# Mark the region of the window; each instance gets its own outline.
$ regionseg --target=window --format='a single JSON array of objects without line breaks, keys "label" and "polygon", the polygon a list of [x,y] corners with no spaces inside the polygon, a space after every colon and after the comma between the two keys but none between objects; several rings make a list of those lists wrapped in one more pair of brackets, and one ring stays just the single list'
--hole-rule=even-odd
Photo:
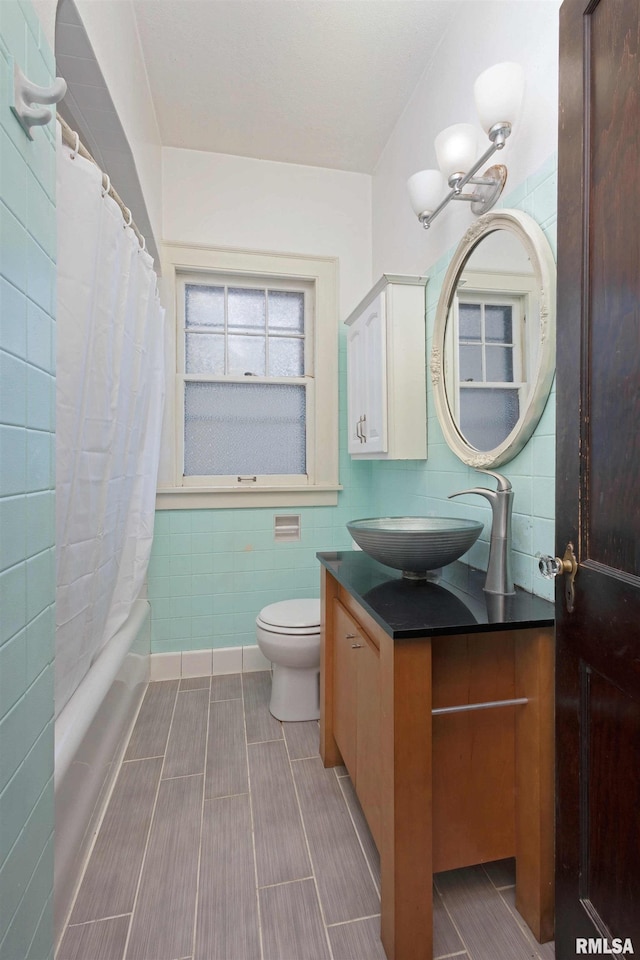
[{"label": "window", "polygon": [[172,465],[165,456],[158,499],[159,507],[212,505],[233,506],[314,503],[335,503],[337,488],[337,321],[334,261],[173,246],[167,249],[172,261],[165,273],[170,275],[175,310],[173,355],[175,390],[165,422],[165,434],[174,452]]},{"label": "window", "polygon": [[184,434],[183,477],[214,484],[258,483],[258,478],[269,477],[272,484],[284,482],[307,482],[307,436],[307,410],[313,408],[313,356],[306,337],[313,326],[313,285],[282,281],[282,285],[246,279],[241,283],[234,277],[178,275],[178,294],[184,352],[180,360],[184,376]]},{"label": "window", "polygon": [[524,409],[531,389],[532,372],[536,367],[539,347],[535,324],[531,330],[526,318],[532,313],[536,315],[536,299],[532,276],[523,274],[500,274],[465,270],[452,305],[453,313],[452,337],[448,339],[448,362],[454,374],[449,402],[458,428],[469,444],[483,450],[499,446],[515,427]]},{"label": "window", "polygon": [[[485,298],[480,294],[474,295],[466,293],[458,295],[458,350],[459,400],[458,423],[463,434],[471,444],[481,448],[485,445],[497,446],[511,431],[520,418],[521,392],[527,380],[523,370],[522,332],[523,311],[520,297],[510,296]],[[486,432],[494,429],[496,434],[492,439]]]}]

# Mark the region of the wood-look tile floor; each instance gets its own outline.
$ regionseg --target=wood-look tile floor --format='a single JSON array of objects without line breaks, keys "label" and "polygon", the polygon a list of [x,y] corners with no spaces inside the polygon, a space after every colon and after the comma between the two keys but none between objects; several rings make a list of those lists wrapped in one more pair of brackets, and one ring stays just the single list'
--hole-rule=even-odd
[{"label": "wood-look tile floor", "polygon": [[[379,937],[379,857],[345,769],[325,770],[318,755],[318,723],[279,723],[269,713],[270,675],[263,672],[149,684],[57,955],[57,960],[385,960]],[[554,960],[553,944],[538,945],[515,910],[512,860],[437,875],[434,893],[434,957],[461,960]]]}]

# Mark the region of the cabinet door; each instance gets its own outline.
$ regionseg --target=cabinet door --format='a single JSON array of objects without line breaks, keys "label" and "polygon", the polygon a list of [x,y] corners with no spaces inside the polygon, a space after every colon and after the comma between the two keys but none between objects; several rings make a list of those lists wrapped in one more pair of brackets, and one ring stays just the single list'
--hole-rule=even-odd
[{"label": "cabinet door", "polygon": [[365,439],[364,450],[368,453],[387,452],[387,364],[386,341],[386,292],[382,291],[365,311],[361,319],[364,348],[364,367],[366,390],[366,405],[363,431]]},{"label": "cabinet door", "polygon": [[348,330],[347,339],[347,379],[348,433],[348,451],[352,454],[361,454],[365,451],[362,427],[366,414],[367,399],[366,394],[366,346],[364,332],[364,326],[360,321],[356,321]]},{"label": "cabinet door", "polygon": [[334,603],[335,631],[334,680],[334,736],[352,780],[375,841],[379,844],[380,830],[380,796],[381,792],[380,737],[381,716],[380,703],[380,674],[379,651],[357,622],[336,599]]},{"label": "cabinet door", "polygon": [[361,633],[362,647],[357,650],[357,699],[358,705],[356,721],[356,790],[364,813],[378,848],[380,847],[381,749],[380,658],[378,649],[362,631]]},{"label": "cabinet door", "polygon": [[385,291],[382,291],[364,310],[357,320],[350,326],[347,338],[348,418],[348,451],[353,454],[384,453],[387,449],[387,375]]},{"label": "cabinet door", "polygon": [[356,742],[358,690],[357,685],[357,657],[354,655],[360,651],[356,645],[362,643],[357,626],[338,601],[334,601],[335,648],[334,653],[334,736],[340,750],[345,765],[354,781],[356,777]]}]

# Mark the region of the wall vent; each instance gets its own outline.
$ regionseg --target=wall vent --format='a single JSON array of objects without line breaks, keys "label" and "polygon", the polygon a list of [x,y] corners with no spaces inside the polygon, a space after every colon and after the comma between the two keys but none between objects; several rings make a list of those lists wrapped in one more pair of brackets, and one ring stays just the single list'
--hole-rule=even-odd
[{"label": "wall vent", "polygon": [[274,539],[281,542],[290,541],[300,541],[301,520],[300,515],[276,515],[274,518]]}]

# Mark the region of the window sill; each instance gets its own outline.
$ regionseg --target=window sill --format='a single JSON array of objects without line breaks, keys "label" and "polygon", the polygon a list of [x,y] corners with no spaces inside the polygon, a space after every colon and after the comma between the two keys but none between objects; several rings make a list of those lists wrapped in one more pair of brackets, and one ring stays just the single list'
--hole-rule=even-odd
[{"label": "window sill", "polygon": [[156,497],[156,510],[190,509],[243,508],[272,507],[281,508],[311,506],[336,506],[341,485],[303,487],[297,486],[281,487],[242,488],[238,487],[213,489],[209,487],[167,487],[158,489]]}]

